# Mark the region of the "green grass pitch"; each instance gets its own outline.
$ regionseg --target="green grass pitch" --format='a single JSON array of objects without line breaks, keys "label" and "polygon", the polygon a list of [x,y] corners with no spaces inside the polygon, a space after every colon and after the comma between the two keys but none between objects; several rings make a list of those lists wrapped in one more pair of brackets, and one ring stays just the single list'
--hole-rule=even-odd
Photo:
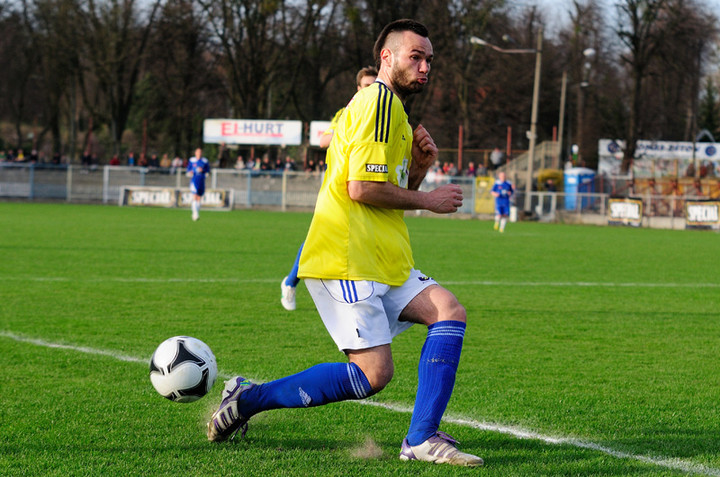
[{"label": "green grass pitch", "polygon": [[[236,374],[267,382],[321,362],[344,360],[325,331],[304,286],[298,288],[298,310],[287,313],[279,304],[279,281],[288,272],[311,219],[309,214],[242,210],[227,213],[203,211],[199,222],[191,222],[190,211],[89,205],[0,203],[0,356],[0,475],[54,476],[89,475],[158,476],[297,475],[301,476],[594,475],[598,476],[720,474],[720,237],[714,232],[656,230],[511,222],[504,235],[493,231],[491,222],[407,217],[417,266],[456,294],[468,311],[468,327],[455,390],[441,428],[459,439],[461,449],[485,457],[485,468],[467,469],[398,460],[397,455],[409,422],[424,330],[415,326],[392,343],[397,373],[388,387],[366,403],[346,402],[311,409],[270,411],[252,418],[246,439],[220,444],[206,442],[204,425],[219,400],[223,379]],[[177,404],[160,397],[149,383],[147,362],[155,347],[167,337],[182,334],[202,339],[215,351],[221,376],[209,395],[192,404]]]}]

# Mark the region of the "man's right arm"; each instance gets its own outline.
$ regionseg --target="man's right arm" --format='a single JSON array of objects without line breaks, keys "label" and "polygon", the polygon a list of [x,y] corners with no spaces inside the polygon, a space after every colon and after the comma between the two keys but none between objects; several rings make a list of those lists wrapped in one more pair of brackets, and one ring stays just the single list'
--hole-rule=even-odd
[{"label": "man's right arm", "polygon": [[348,181],[348,193],[351,199],[360,202],[377,207],[404,210],[415,210],[422,209],[442,214],[455,213],[462,204],[462,189],[456,184],[447,184],[428,192],[405,189],[388,182],[360,181]]}]

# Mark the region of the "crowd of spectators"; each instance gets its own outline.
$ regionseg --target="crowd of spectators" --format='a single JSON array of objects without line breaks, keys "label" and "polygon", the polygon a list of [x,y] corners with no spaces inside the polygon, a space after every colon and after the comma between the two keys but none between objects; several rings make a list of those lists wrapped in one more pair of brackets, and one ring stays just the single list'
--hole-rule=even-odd
[{"label": "crowd of spectators", "polygon": [[469,161],[467,167],[462,171],[460,171],[454,162],[443,162],[436,160],[434,164],[428,170],[425,180],[431,184],[440,184],[452,182],[453,178],[464,177],[475,177],[486,176],[488,173],[487,169],[482,164],[476,165],[474,161]]},{"label": "crowd of spectators", "polygon": [[[214,164],[215,167],[232,167],[237,170],[262,171],[291,171],[304,170],[308,172],[320,172],[325,170],[324,159],[316,163],[310,160],[306,166],[300,165],[289,155],[279,156],[273,161],[267,153],[261,157],[249,158],[246,162],[242,155],[238,155],[234,164],[229,164],[228,160],[223,161],[221,156]],[[184,170],[188,163],[188,158],[177,156],[171,159],[170,155],[166,153],[160,156],[155,152],[146,157],[142,154],[138,157],[132,150],[123,156],[112,155],[107,164],[111,166],[119,166],[142,167],[163,172],[174,174],[179,170]],[[27,155],[23,149],[0,150],[0,163],[50,164],[54,165],[69,164],[70,160],[66,156],[56,153],[48,159],[42,151],[33,150]],[[83,170],[93,170],[98,168],[102,163],[97,154],[86,151],[80,156],[80,163]]]}]

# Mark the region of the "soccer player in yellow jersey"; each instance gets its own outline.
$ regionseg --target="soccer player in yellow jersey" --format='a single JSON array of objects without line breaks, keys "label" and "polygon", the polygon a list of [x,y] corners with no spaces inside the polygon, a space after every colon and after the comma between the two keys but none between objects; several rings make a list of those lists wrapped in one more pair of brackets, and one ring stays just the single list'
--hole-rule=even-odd
[{"label": "soccer player in yellow jersey", "polygon": [[[304,244],[301,244],[296,256],[294,264],[289,274],[281,280],[281,303],[284,308],[289,311],[295,310],[296,306],[296,288],[300,280],[298,277],[299,265],[299,261]],[[356,76],[357,91],[372,85],[375,81],[378,74],[376,68],[372,66],[368,66],[359,70]],[[335,115],[332,119],[330,125],[323,133],[320,139],[320,147],[327,148],[331,141],[340,118],[345,108],[343,106]]]},{"label": "soccer player in yellow jersey", "polygon": [[415,268],[403,210],[424,209],[439,213],[453,213],[462,205],[461,187],[449,183],[426,193],[417,189],[439,152],[430,134],[420,125],[412,130],[403,103],[412,94],[419,93],[427,82],[434,51],[425,26],[413,20],[399,20],[386,25],[376,41],[374,55],[379,68],[378,82],[358,92],[342,114],[328,152],[328,166],[300,261],[299,277],[303,278],[329,334],[350,362],[319,364],[297,374],[264,384],[251,383],[240,376],[227,381],[220,406],[208,424],[208,438],[213,441],[225,440],[246,429],[250,416],[269,409],[316,406],[348,399],[361,399],[381,391],[391,380],[394,367],[391,351],[392,338],[416,323],[427,326],[428,332],[420,356],[417,393],[409,430],[401,446],[400,459],[470,466],[483,465],[482,458],[458,451],[454,438],[437,429],[454,386],[466,324],[466,311],[453,294]]},{"label": "soccer player in yellow jersey", "polygon": [[[367,66],[358,71],[356,76],[357,92],[371,85],[375,82],[378,73],[376,68],[372,66]],[[322,148],[327,148],[331,141],[340,118],[345,108],[339,109],[333,117],[329,126],[322,134],[319,141],[319,146]]]}]

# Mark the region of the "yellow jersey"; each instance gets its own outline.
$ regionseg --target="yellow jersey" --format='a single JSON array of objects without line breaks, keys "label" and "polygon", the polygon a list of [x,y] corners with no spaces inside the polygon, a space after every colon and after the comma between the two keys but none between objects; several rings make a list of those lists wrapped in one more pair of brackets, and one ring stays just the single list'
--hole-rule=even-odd
[{"label": "yellow jersey", "polygon": [[345,108],[340,108],[335,114],[331,120],[329,127],[323,131],[322,136],[326,135],[333,134],[336,128],[340,118]]},{"label": "yellow jersey", "polygon": [[388,182],[403,188],[408,187],[408,174],[411,158],[413,133],[403,104],[386,85],[379,81],[357,92],[339,119],[333,140],[327,152],[327,168],[317,201],[314,214],[301,256],[298,277],[304,278],[359,280],[373,280],[393,286],[402,285],[407,279],[414,263],[403,210],[382,208],[355,201],[348,196],[347,181],[365,181]]}]

